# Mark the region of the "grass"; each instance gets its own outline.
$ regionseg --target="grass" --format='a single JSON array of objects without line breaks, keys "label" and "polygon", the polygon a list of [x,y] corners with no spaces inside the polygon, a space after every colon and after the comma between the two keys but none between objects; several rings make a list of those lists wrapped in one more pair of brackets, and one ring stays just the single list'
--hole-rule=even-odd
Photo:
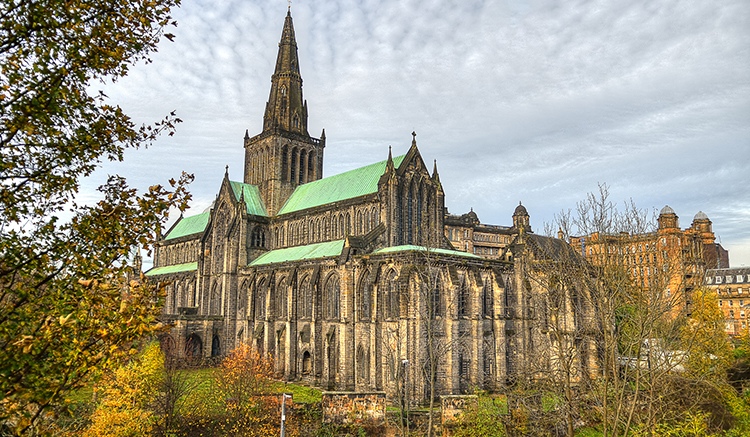
[{"label": "grass", "polygon": [[597,429],[593,427],[584,427],[586,428],[581,428],[577,430],[576,431],[575,436],[578,437],[599,437],[603,436],[603,433]]},{"label": "grass", "polygon": [[[216,398],[213,394],[213,375],[215,370],[211,368],[202,368],[200,369],[189,369],[184,371],[188,377],[188,385],[192,387],[190,395],[194,402],[188,403],[194,406],[196,402],[205,404],[216,402],[211,400]],[[273,388],[276,393],[292,393],[294,402],[299,403],[313,403],[322,401],[322,392],[317,389],[298,384],[278,381],[273,383]],[[68,400],[72,403],[89,403],[93,401],[94,384],[89,384],[73,392],[68,396]],[[218,408],[223,408],[223,406],[215,405],[204,405],[210,411],[214,411]]]}]

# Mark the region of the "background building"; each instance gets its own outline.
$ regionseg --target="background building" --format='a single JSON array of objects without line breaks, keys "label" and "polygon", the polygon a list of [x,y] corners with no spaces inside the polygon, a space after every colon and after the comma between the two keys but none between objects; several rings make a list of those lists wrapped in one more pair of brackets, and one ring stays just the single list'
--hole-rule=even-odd
[{"label": "background building", "polygon": [[595,265],[617,264],[629,272],[636,285],[644,288],[657,287],[663,289],[667,296],[677,295],[677,312],[690,313],[690,294],[696,287],[701,286],[707,269],[726,268],[729,264],[729,254],[720,244],[716,243],[711,221],[703,211],[696,214],[690,227],[683,230],[679,226],[679,219],[672,207],[666,206],[660,212],[657,229],[653,232],[637,234],[622,233],[602,235],[597,233],[585,236],[571,237],[569,244],[590,262]]},{"label": "background building", "polygon": [[706,272],[705,281],[707,287],[716,292],[719,300],[719,306],[723,313],[725,318],[725,330],[730,335],[738,335],[744,332],[747,332],[748,324],[750,320],[750,268],[723,268],[719,269],[711,269]]}]

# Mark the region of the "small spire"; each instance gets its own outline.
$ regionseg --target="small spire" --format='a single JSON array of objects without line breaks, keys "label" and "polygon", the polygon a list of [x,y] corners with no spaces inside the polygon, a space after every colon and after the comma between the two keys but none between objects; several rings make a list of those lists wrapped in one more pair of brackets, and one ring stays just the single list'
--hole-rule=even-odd
[{"label": "small spire", "polygon": [[250,137],[249,138],[249,133],[247,129],[246,130],[245,134],[244,139],[249,139]]},{"label": "small spire", "polygon": [[434,181],[440,183],[436,159],[434,159],[434,166],[433,171],[432,178]]},{"label": "small spire", "polygon": [[395,166],[392,157],[392,149],[390,144],[389,146],[389,152],[386,167],[386,173],[388,173],[394,170]]},{"label": "small spire", "polygon": [[389,150],[388,161],[392,161],[392,147],[393,146],[389,145]]},{"label": "small spire", "polygon": [[225,177],[228,178],[228,170],[229,166],[227,164],[225,167]]},{"label": "small spire", "polygon": [[325,133],[325,129],[323,128],[322,132],[320,137],[321,141],[324,141],[326,137]]},{"label": "small spire", "polygon": [[412,146],[416,146],[416,135],[417,135],[415,131],[413,131],[412,134],[413,137]]}]

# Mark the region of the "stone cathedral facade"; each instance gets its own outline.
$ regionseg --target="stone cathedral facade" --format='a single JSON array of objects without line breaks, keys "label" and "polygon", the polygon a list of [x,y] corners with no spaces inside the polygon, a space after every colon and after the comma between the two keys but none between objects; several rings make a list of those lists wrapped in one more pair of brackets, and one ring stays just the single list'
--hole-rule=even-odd
[{"label": "stone cathedral facade", "polygon": [[[302,380],[326,389],[394,392],[400,367],[408,359],[408,390],[414,399],[424,398],[428,388],[422,371],[427,365],[427,341],[439,346],[437,394],[462,394],[473,388],[495,388],[518,378],[555,370],[556,349],[569,346],[556,344],[549,331],[559,329],[573,332],[587,321],[586,308],[564,301],[555,328],[550,324],[549,299],[543,271],[534,267],[571,248],[563,241],[533,234],[525,207],[517,206],[511,227],[496,227],[508,243],[489,257],[456,249],[447,234],[445,196],[435,163],[431,169],[423,162],[414,133],[406,154],[395,156],[387,149],[387,159],[323,179],[322,174],[326,137],[312,138],[307,131],[308,107],[303,95],[296,43],[291,14],[286,15],[261,134],[244,138],[245,157],[243,181],[232,181],[226,173],[213,206],[202,214],[180,218],[157,243],[153,268],[145,274],[152,280],[169,282],[164,318],[172,324],[171,332],[162,338],[163,345],[179,356],[203,357],[222,356],[244,341],[273,358],[278,375],[288,380]],[[588,337],[574,339],[581,352],[577,363],[584,376],[596,373],[598,359],[596,340]]]}]

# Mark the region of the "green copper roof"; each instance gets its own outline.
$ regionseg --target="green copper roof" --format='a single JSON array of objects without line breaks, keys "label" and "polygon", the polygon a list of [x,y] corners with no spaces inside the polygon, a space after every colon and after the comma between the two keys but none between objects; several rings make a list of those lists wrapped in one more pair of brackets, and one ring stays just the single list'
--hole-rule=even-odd
[{"label": "green copper roof", "polygon": [[168,240],[193,234],[200,233],[204,231],[208,223],[210,215],[210,210],[195,216],[181,218],[171,230],[164,240]]},{"label": "green copper roof", "polygon": [[176,265],[168,266],[153,268],[145,273],[146,276],[153,276],[157,275],[175,273],[191,271],[197,271],[197,262],[191,262],[193,263],[188,263]]},{"label": "green copper roof", "polygon": [[429,253],[445,255],[469,257],[479,259],[485,259],[480,256],[470,253],[455,250],[427,248],[422,246],[410,245],[402,245],[400,246],[395,246],[387,247],[374,251],[373,254],[380,254],[411,251],[416,251],[423,252],[428,251]]},{"label": "green copper roof", "polygon": [[267,212],[261,197],[257,186],[233,181],[229,181],[235,196],[238,202],[244,194],[244,200],[247,206],[247,213],[258,216],[267,216]]},{"label": "green copper roof", "polygon": [[[357,197],[376,192],[378,181],[385,171],[387,160],[353,170],[298,186],[278,213],[280,215]],[[393,158],[394,166],[398,169],[406,154]]]},{"label": "green copper roof", "polygon": [[254,266],[285,262],[331,257],[340,255],[343,249],[345,240],[337,240],[335,241],[327,242],[295,247],[273,250],[266,253],[253,260],[249,265]]}]

